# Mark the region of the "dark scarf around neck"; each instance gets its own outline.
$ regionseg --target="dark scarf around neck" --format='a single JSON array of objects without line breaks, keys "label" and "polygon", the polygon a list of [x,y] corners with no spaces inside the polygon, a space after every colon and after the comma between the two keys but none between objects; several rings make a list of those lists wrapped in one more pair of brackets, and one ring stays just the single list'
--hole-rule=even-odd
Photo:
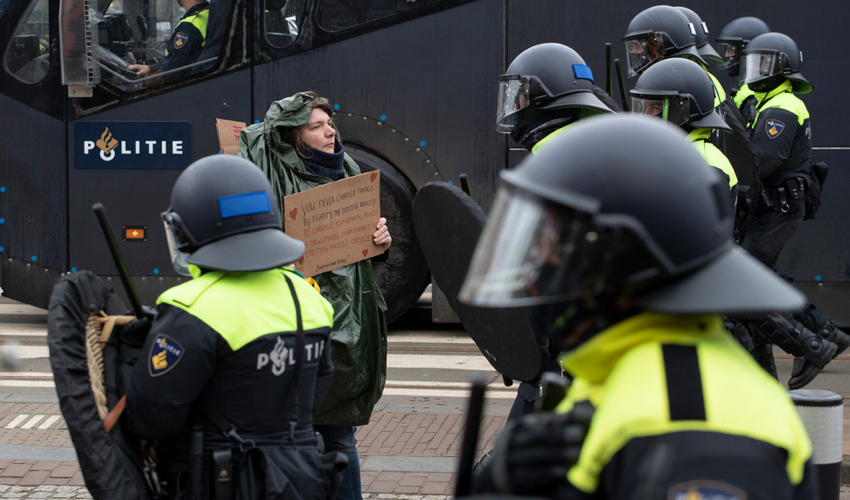
[{"label": "dark scarf around neck", "polygon": [[344,147],[336,137],[335,142],[334,153],[329,153],[304,145],[298,153],[307,171],[315,175],[320,176],[327,177],[334,181],[336,181],[344,177],[345,173],[343,164],[344,162]]}]

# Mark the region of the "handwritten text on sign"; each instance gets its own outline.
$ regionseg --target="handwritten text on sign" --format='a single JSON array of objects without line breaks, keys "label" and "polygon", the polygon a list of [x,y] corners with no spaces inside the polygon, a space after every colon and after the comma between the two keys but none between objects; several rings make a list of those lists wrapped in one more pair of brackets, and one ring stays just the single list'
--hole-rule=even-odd
[{"label": "handwritten text on sign", "polygon": [[380,171],[374,171],[316,187],[284,198],[285,234],[304,242],[306,246],[305,254],[296,264],[296,269],[306,276],[312,276],[348,265],[383,253],[383,247],[375,245],[372,238],[380,215]]}]

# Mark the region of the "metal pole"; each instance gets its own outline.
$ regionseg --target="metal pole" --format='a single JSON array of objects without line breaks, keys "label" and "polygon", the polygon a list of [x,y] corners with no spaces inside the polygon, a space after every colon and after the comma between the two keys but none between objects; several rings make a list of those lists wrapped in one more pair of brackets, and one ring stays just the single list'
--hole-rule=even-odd
[{"label": "metal pole", "polygon": [[611,68],[612,64],[612,48],[611,43],[606,43],[605,47],[606,49],[606,91],[610,97],[613,93],[613,87],[612,72]]},{"label": "metal pole", "polygon": [[625,112],[630,112],[629,108],[627,95],[625,85],[625,81],[623,76],[619,59],[614,59],[614,65],[618,79],[620,92],[621,97],[622,107]]},{"label": "metal pole", "polygon": [[821,500],[839,500],[840,493],[843,435],[843,397],[837,393],[825,390],[816,390],[801,389],[788,392],[805,426],[812,443],[812,462],[817,470]]}]

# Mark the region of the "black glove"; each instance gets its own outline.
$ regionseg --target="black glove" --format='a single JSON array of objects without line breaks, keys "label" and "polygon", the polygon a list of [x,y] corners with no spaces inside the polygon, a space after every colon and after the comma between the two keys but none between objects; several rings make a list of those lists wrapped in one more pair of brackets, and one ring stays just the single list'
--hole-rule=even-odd
[{"label": "black glove", "polygon": [[476,489],[509,494],[530,495],[541,495],[567,483],[566,474],[570,467],[577,462],[595,409],[588,401],[576,404],[572,410],[565,414],[546,413],[526,415],[508,424],[499,437],[492,460],[483,471]]},{"label": "black glove", "polygon": [[118,332],[120,341],[127,346],[140,348],[143,346],[147,336],[156,317],[158,311],[148,306],[143,306],[144,316],[118,328]]}]

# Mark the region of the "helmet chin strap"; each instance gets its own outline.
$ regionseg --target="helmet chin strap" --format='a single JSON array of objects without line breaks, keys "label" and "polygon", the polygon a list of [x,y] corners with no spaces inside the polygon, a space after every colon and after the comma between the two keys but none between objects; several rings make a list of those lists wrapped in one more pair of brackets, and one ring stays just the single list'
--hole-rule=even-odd
[{"label": "helmet chin strap", "polygon": [[573,350],[589,340],[602,331],[642,311],[632,307],[624,308],[622,304],[622,295],[612,295],[608,293],[604,293],[595,297],[566,303],[553,304],[549,305],[548,317],[552,318],[546,333],[550,338],[554,346],[561,352]]},{"label": "helmet chin strap", "polygon": [[[570,116],[552,119],[524,133],[511,134],[515,141],[529,151],[539,142],[554,131],[576,121],[579,116]],[[520,132],[526,130],[522,129]]]},{"label": "helmet chin strap", "polygon": [[782,84],[786,80],[784,76],[780,75],[774,75],[749,85],[750,89],[755,92],[764,93],[768,93],[776,88]]}]

